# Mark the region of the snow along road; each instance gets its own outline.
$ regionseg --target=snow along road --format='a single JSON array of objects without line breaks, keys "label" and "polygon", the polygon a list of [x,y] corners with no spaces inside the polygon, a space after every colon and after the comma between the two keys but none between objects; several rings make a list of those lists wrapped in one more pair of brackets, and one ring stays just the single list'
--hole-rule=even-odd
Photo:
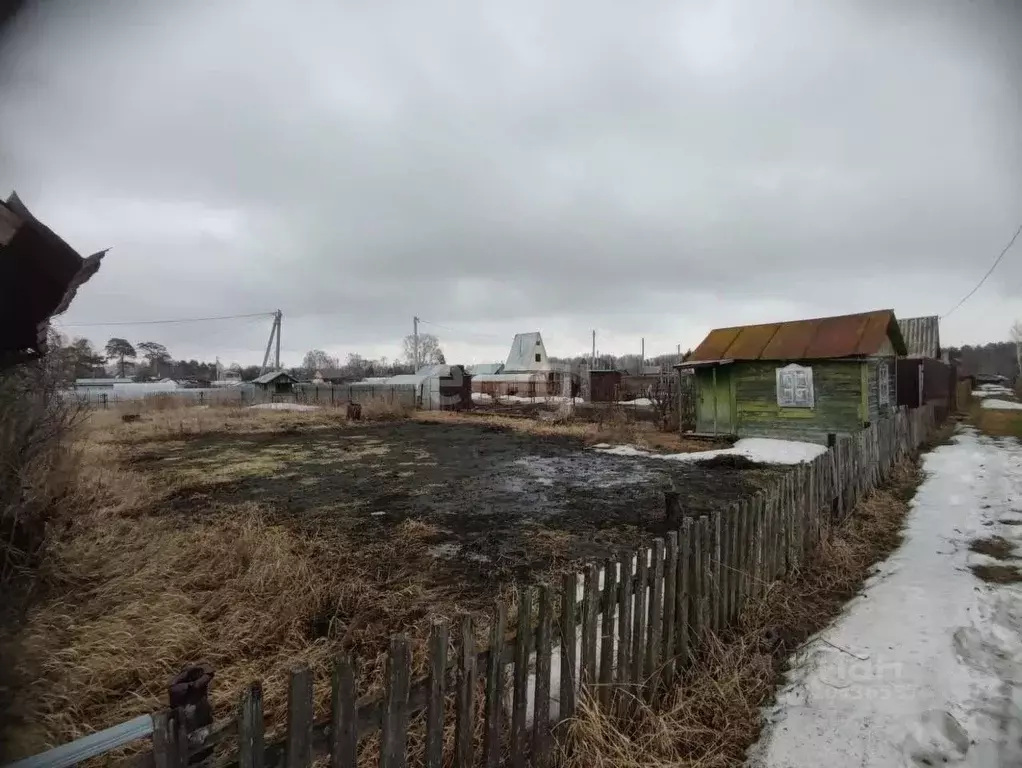
[{"label": "snow along road", "polygon": [[979,580],[970,567],[978,565],[1022,565],[1022,561],[1000,561],[969,551],[971,541],[1004,536],[1019,555],[1022,543],[1022,446],[1015,440],[994,440],[969,430],[924,457],[925,479],[912,503],[903,546],[880,566],[842,616],[812,640],[792,659],[792,669],[766,717],[763,735],[749,753],[748,765],[763,768],[970,766],[974,768],[1022,767],[1022,584],[994,584]]}]

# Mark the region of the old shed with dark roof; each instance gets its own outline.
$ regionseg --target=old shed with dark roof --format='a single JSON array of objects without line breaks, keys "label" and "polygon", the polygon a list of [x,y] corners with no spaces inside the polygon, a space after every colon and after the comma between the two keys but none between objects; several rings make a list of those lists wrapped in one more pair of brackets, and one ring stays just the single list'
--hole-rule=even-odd
[{"label": "old shed with dark roof", "polygon": [[822,442],[829,433],[849,433],[890,414],[896,406],[895,358],[906,354],[906,345],[893,310],[879,310],[856,314],[713,329],[686,362],[676,367],[685,375],[693,375],[697,433],[722,435],[784,437]]}]

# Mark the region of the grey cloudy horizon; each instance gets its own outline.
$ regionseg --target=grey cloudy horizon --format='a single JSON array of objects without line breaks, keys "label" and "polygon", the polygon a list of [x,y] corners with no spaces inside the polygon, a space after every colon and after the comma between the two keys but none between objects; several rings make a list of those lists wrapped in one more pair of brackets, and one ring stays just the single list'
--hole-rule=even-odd
[{"label": "grey cloudy horizon", "polygon": [[[284,362],[296,365],[307,349],[395,357],[415,314],[432,321],[451,362],[501,360],[515,331],[541,330],[550,354],[567,356],[587,351],[595,327],[601,352],[635,354],[643,336],[649,356],[694,346],[711,327],[893,307],[900,316],[944,314],[976,283],[1022,220],[1022,11],[1002,0],[899,2],[695,2],[341,3],[93,2],[31,5],[0,41],[0,194],[14,188],[37,214],[83,253],[110,246],[110,255],[62,320],[68,332],[101,343],[113,335],[163,342],[175,357],[259,362],[270,320],[147,326],[82,327],[78,324],[284,311]],[[1003,340],[1022,311],[1022,247],[1016,247],[981,290],[941,325],[945,345]]]}]

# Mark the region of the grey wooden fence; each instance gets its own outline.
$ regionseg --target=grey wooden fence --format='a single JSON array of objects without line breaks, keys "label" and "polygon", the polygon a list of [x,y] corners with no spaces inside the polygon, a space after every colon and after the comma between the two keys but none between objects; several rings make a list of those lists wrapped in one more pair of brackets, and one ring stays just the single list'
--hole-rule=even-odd
[{"label": "grey wooden fence", "polygon": [[[829,527],[849,514],[857,502],[885,479],[895,463],[915,453],[936,424],[931,405],[897,414],[851,436],[834,437],[826,453],[785,473],[772,487],[709,517],[680,515],[680,529],[631,554],[563,576],[559,583],[523,588],[514,614],[515,632],[508,633],[509,606],[499,602],[487,619],[489,639],[486,649],[475,648],[474,616],[433,622],[428,645],[428,675],[412,680],[409,642],[403,635],[391,638],[382,695],[356,701],[357,667],[353,659],[339,657],[333,671],[329,717],[314,721],[312,672],[297,666],[290,674],[286,735],[269,741],[264,732],[261,685],[254,681],[239,697],[236,716],[190,731],[188,710],[176,709],[153,714],[152,749],[130,760],[134,765],[183,766],[200,760],[245,768],[300,768],[328,755],[331,767],[354,766],[359,739],[379,731],[378,764],[383,768],[406,766],[411,718],[423,717],[425,766],[548,765],[554,757],[556,725],[572,717],[581,696],[592,696],[605,706],[628,700],[618,690],[649,699],[663,686],[670,686],[707,638],[737,619],[747,601],[762,596],[769,584],[800,564],[819,543]],[[445,743],[445,730],[453,726],[454,738]]]}]

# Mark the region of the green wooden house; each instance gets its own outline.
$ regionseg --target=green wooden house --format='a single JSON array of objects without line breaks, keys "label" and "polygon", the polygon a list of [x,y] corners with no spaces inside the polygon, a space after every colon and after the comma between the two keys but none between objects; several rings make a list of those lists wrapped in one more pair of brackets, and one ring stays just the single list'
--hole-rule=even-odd
[{"label": "green wooden house", "polygon": [[829,433],[848,434],[889,415],[897,407],[895,358],[906,354],[906,348],[893,310],[882,310],[859,314],[712,330],[688,360],[676,366],[681,376],[693,376],[697,434],[742,437],[757,436],[825,442]]}]

